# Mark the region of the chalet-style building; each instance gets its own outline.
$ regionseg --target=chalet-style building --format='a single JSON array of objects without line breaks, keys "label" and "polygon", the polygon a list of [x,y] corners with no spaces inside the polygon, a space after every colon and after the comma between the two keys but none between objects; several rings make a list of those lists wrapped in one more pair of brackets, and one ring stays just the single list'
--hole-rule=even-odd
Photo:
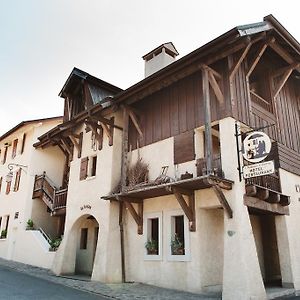
[{"label": "chalet-style building", "polygon": [[[63,160],[63,154],[54,147],[42,151],[34,149],[32,145],[40,135],[48,131],[62,122],[62,117],[50,118],[26,121],[22,122],[0,137],[0,220],[1,226],[0,233],[0,255],[2,258],[9,259],[46,268],[51,268],[55,256],[55,252],[49,250],[50,235],[53,239],[63,233],[64,225],[64,221],[59,213],[60,207],[52,207],[52,209],[46,206],[45,202],[38,199],[32,199],[32,195],[35,179],[34,174],[43,174],[44,169],[48,168],[48,175],[52,177],[55,185],[59,186],[62,179],[63,168],[56,163],[59,159]],[[30,224],[29,220],[34,220],[34,224]]]},{"label": "chalet-style building", "polygon": [[[300,45],[272,15],[264,18],[263,22],[236,27],[175,62],[178,52],[172,43],[165,43],[145,55],[145,78],[125,91],[75,68],[68,78],[59,95],[65,100],[63,123],[40,135],[33,146],[38,153],[57,153],[57,160],[42,164],[44,169],[34,169],[33,201],[45,202],[52,218],[56,215],[65,224],[62,241],[55,255],[51,268],[57,274],[81,273],[91,275],[92,280],[107,282],[140,282],[193,292],[222,292],[222,299],[266,299],[266,287],[272,285],[300,290],[300,242],[298,237],[300,201]],[[262,161],[272,168],[267,171],[261,165],[253,165],[257,156],[264,156]],[[264,132],[271,139],[270,148],[262,137]],[[59,201],[64,204],[55,213],[54,208]]]}]

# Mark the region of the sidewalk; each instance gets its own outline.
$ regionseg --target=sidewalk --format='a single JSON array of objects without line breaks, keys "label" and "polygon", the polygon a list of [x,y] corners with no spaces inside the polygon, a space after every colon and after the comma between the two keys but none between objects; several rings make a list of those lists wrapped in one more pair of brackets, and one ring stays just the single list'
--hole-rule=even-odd
[{"label": "sidewalk", "polygon": [[122,300],[139,299],[175,300],[188,300],[221,299],[221,295],[213,295],[209,294],[205,295],[195,294],[173,290],[161,288],[144,284],[136,283],[112,284],[104,284],[99,282],[95,282],[87,280],[83,277],[77,276],[68,277],[55,275],[49,270],[36,267],[12,261],[5,260],[0,257],[0,266],[2,266],[13,269],[19,272],[25,273],[29,275],[34,276],[53,282],[77,289],[108,297],[108,299],[118,299]]}]

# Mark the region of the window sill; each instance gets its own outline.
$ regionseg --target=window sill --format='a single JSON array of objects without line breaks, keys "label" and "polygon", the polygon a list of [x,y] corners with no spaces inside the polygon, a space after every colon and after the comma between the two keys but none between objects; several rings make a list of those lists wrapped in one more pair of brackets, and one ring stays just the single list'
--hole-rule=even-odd
[{"label": "window sill", "polygon": [[86,181],[93,180],[96,178],[96,174],[95,176],[90,176],[85,179]]},{"label": "window sill", "polygon": [[147,261],[162,261],[162,255],[151,255],[145,254],[144,256],[144,260]]},{"label": "window sill", "polygon": [[191,260],[189,252],[188,254],[182,255],[173,255],[169,254],[168,257],[168,261],[180,261],[184,262],[185,261],[189,261]]}]

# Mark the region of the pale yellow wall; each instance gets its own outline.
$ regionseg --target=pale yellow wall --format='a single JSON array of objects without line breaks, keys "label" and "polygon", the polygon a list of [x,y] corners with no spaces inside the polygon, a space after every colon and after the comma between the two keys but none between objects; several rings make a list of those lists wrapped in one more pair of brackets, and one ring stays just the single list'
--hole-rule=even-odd
[{"label": "pale yellow wall", "polygon": [[[219,209],[200,209],[202,200],[209,198],[214,203],[216,196],[211,194],[210,189],[198,190],[195,197],[196,201],[196,232],[188,232],[190,253],[189,258],[185,261],[171,261],[169,255],[169,250],[171,238],[170,233],[170,214],[174,211],[178,211],[184,214],[179,204],[173,195],[144,200],[144,217],[151,213],[162,213],[162,255],[161,260],[152,260],[145,259],[145,253],[146,229],[144,225],[143,235],[137,235],[137,226],[129,212],[126,211],[125,225],[126,255],[126,270],[127,280],[146,283],[164,287],[197,292],[209,290],[209,286],[214,290],[220,290],[222,282],[223,258],[223,211]],[[210,248],[210,255],[206,252]],[[207,225],[203,227],[203,221]],[[210,271],[211,267],[215,271]]]},{"label": "pale yellow wall", "polygon": [[[21,172],[21,178],[18,192],[13,192],[14,183],[13,179],[10,195],[5,195],[5,190],[6,184],[4,178],[0,196],[0,216],[6,215],[10,215],[10,219],[7,239],[0,244],[0,256],[15,260],[22,261],[22,249],[27,242],[23,240],[27,220],[32,217],[32,205],[33,201],[41,201],[40,199],[32,200],[32,196],[34,176],[44,170],[48,170],[57,176],[61,176],[61,171],[59,159],[61,157],[59,153],[54,151],[50,154],[45,151],[41,153],[32,146],[37,141],[37,137],[44,133],[55,126],[60,123],[60,120],[51,120],[38,122],[31,124],[22,127],[0,142],[0,147],[2,150],[2,160],[4,143],[13,141],[15,138],[19,138],[16,158],[11,158],[12,145],[9,148],[5,165],[0,164],[0,176],[5,177],[8,171],[7,166],[10,163],[21,164],[27,166]],[[47,262],[41,263],[41,260],[48,260],[47,256],[37,255],[33,254],[31,263],[42,266],[47,265]],[[50,222],[45,218],[40,218],[40,222],[36,222],[38,226],[50,228]],[[23,154],[20,153],[22,142],[22,138],[24,131],[26,134],[25,148]],[[38,209],[43,214],[47,207],[40,204]],[[39,245],[33,242],[31,247],[36,247],[38,252]],[[15,212],[19,212],[19,219],[14,219]],[[34,214],[41,216],[36,208]],[[14,173],[19,168],[14,166]],[[23,262],[26,262],[25,256]]]},{"label": "pale yellow wall", "polygon": [[[108,195],[120,180],[121,139],[122,132],[118,129],[114,128],[114,139],[113,146],[108,146],[108,139],[105,133],[104,134],[102,150],[92,149],[91,132],[85,132],[85,126],[81,126],[76,133],[83,132],[82,155],[78,159],[76,148],[74,151],[74,157],[70,167],[70,175],[67,200],[67,209],[64,239],[61,245],[54,262],[53,269],[56,273],[74,273],[76,256],[75,254],[78,238],[77,221],[87,215],[92,214],[96,219],[99,225],[99,237],[92,277],[94,280],[115,281],[120,281],[121,272],[120,269],[120,256],[118,247],[113,253],[110,249],[114,245],[118,245],[119,241],[118,210],[117,206],[111,205],[109,201],[102,200],[101,196]],[[82,158],[97,155],[97,163],[96,176],[88,178],[84,180],[79,180],[81,158]],[[115,124],[121,125],[120,114],[115,114]],[[69,246],[74,245],[75,249]],[[72,255],[69,254],[72,250]]]}]

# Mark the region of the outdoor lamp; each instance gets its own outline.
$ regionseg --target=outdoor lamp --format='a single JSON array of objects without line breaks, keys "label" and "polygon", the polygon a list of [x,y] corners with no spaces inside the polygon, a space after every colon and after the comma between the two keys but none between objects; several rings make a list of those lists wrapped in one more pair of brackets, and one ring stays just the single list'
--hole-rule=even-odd
[{"label": "outdoor lamp", "polygon": [[11,182],[13,177],[13,173],[12,171],[14,166],[19,167],[26,173],[27,173],[24,168],[27,168],[27,166],[19,164],[13,163],[9,163],[7,167],[8,167],[9,171],[7,175],[6,176],[6,182]]}]

